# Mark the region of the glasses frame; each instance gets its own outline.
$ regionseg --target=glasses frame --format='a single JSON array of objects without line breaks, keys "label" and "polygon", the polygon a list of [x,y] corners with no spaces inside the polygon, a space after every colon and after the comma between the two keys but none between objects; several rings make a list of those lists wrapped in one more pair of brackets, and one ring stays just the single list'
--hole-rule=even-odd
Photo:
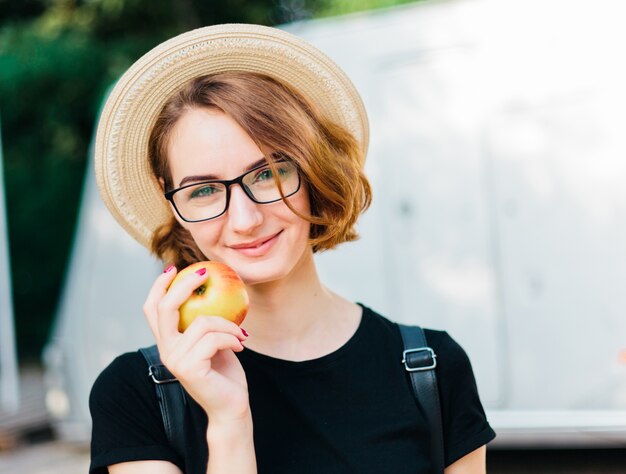
[{"label": "glasses frame", "polygon": [[[250,200],[258,204],[268,204],[280,201],[297,193],[301,186],[301,178],[299,170],[296,164],[288,160],[279,160],[274,163],[277,164],[287,162],[294,166],[298,180],[298,185],[294,191],[279,198],[269,201],[260,201],[254,198],[251,192],[243,181],[244,177],[251,173],[267,167],[272,167],[267,163],[263,164],[249,170],[237,177],[231,180],[207,180],[186,185],[169,191],[164,193],[166,200],[169,201],[176,212],[183,221],[191,223],[209,221],[217,218],[223,215],[228,210],[229,206],[231,193],[230,189],[233,184],[238,184]],[[174,201],[174,195],[178,192],[190,187],[214,183],[223,184],[226,188],[226,200],[224,210],[217,215],[206,219],[192,220],[187,219],[181,214]],[[282,194],[282,188],[279,184],[279,189]]]}]

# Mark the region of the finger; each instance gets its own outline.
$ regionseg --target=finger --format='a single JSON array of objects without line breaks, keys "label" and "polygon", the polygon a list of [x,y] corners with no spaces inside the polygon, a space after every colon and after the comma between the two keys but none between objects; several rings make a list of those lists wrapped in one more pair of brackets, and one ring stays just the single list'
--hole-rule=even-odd
[{"label": "finger", "polygon": [[204,283],[208,278],[208,274],[204,273],[193,272],[185,276],[173,286],[168,289],[166,293],[160,300],[157,305],[158,315],[157,321],[158,331],[162,341],[167,345],[175,337],[179,335],[178,329],[179,319],[179,307],[190,297],[194,290]]},{"label": "finger", "polygon": [[211,359],[219,352],[225,350],[230,350],[238,352],[242,351],[243,347],[239,339],[230,334],[222,333],[207,333],[192,347],[188,351],[184,351],[177,345],[173,351],[168,354],[167,360],[163,361],[170,371],[179,378],[185,378],[185,374],[195,373],[199,370],[208,373],[211,369]]},{"label": "finger", "polygon": [[241,342],[246,339],[241,330],[236,324],[221,317],[213,316],[200,316],[195,319],[185,331],[183,335],[179,337],[174,347],[171,348],[171,358],[175,360],[192,351],[195,346],[206,336],[211,333],[219,333],[228,335],[236,338]]},{"label": "finger", "polygon": [[238,352],[244,349],[240,340],[236,337],[230,334],[222,333],[208,333],[192,348],[190,355],[192,360],[210,360],[220,351],[229,349]]},{"label": "finger", "polygon": [[243,332],[241,328],[231,321],[219,316],[197,316],[192,322],[185,331],[184,335],[182,339],[190,345],[194,344],[207,333],[212,332],[218,332],[230,334],[242,341],[246,340],[247,336]]},{"label": "finger", "polygon": [[151,330],[153,333],[157,341],[159,340],[158,323],[157,324],[158,314],[158,303],[166,293],[169,286],[177,274],[177,268],[170,264],[164,271],[154,282],[143,305],[143,311]]}]

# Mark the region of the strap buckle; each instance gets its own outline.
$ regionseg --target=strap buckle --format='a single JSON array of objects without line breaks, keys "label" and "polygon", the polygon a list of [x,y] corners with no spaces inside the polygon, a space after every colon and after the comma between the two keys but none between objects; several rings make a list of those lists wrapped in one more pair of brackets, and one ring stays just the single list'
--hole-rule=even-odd
[{"label": "strap buckle", "polygon": [[152,379],[155,384],[163,384],[176,382],[178,381],[169,371],[165,366],[161,365],[149,365],[149,375]]},{"label": "strap buckle", "polygon": [[402,363],[404,364],[406,371],[411,372],[431,370],[437,366],[436,357],[437,357],[432,348],[428,347],[423,347],[419,348],[409,349],[403,351],[403,356]]}]

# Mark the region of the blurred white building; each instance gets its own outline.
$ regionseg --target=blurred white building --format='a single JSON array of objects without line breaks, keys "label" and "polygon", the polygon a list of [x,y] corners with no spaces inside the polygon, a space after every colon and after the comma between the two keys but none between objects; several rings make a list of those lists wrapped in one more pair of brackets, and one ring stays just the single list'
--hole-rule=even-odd
[{"label": "blurred white building", "polygon": [[[371,144],[366,167],[374,188],[374,204],[360,222],[361,240],[318,256],[320,272],[330,287],[399,321],[448,330],[469,352],[491,423],[499,434],[495,445],[626,445],[626,293],[623,288],[626,277],[626,134],[621,130],[626,122],[626,60],[622,2],[605,0],[593,2],[554,0],[451,0],[431,2],[337,18],[288,25],[284,28],[313,42],[346,70],[363,96],[371,121]],[[76,245],[55,334],[48,348],[51,408],[60,417],[59,428],[69,436],[88,437],[87,394],[95,376],[117,353],[151,343],[140,305],[160,266],[114,222],[100,202],[91,171],[87,177]]]}]

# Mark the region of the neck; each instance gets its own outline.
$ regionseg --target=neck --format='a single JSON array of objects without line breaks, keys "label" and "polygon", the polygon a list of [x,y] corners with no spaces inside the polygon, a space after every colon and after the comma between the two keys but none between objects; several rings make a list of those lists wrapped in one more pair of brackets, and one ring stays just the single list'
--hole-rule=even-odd
[{"label": "neck", "polygon": [[242,325],[250,335],[246,345],[253,350],[266,354],[291,360],[303,360],[323,355],[340,346],[354,333],[360,319],[360,307],[335,294],[323,286],[318,276],[312,253],[308,253],[288,277],[280,280],[248,287],[250,299],[250,311]]}]

